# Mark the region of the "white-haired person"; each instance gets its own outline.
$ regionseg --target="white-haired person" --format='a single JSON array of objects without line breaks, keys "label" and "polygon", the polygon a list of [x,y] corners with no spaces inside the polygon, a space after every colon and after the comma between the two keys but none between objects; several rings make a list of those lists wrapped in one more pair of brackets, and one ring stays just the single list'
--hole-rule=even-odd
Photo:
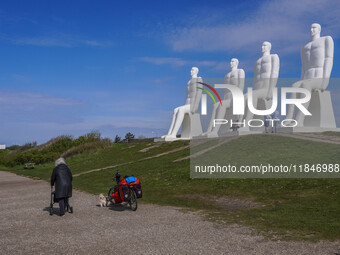
[{"label": "white-haired person", "polygon": [[72,174],[66,163],[64,158],[60,158],[55,161],[55,167],[53,170],[51,177],[51,187],[55,186],[55,201],[59,202],[60,213],[60,217],[65,215],[65,208],[68,204],[68,199],[73,196],[72,195],[72,178],[73,180]]}]

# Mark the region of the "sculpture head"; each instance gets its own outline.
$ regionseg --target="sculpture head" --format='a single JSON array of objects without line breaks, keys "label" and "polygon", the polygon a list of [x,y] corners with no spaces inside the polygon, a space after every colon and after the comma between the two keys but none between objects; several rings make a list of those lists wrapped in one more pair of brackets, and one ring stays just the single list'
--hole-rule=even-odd
[{"label": "sculpture head", "polygon": [[312,38],[315,37],[319,37],[321,32],[321,25],[317,23],[314,23],[311,25],[310,32]]},{"label": "sculpture head", "polygon": [[237,68],[239,63],[238,59],[234,58],[232,58],[230,62],[230,65],[231,69],[236,68]]},{"label": "sculpture head", "polygon": [[268,53],[269,55],[271,48],[271,43],[266,41],[264,43],[263,41],[262,48],[262,54]]},{"label": "sculpture head", "polygon": [[191,72],[191,77],[193,78],[197,77],[197,75],[199,71],[200,70],[196,67],[192,67]]}]

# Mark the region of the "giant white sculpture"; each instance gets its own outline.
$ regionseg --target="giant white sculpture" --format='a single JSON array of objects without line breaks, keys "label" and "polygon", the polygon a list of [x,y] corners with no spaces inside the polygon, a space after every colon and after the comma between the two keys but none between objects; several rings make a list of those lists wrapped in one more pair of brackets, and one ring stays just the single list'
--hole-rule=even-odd
[{"label": "giant white sculpture", "polygon": [[[336,128],[335,120],[333,110],[331,99],[329,91],[325,91],[329,83],[329,80],[333,65],[334,45],[332,37],[328,36],[320,37],[321,29],[320,24],[316,23],[312,24],[310,29],[311,41],[301,47],[301,59],[302,65],[301,76],[301,80],[291,85],[296,88],[304,88],[308,90],[312,93],[311,100],[304,104],[304,107],[311,112],[312,116],[305,116],[301,111],[297,111],[295,105],[289,105],[286,119],[294,119],[296,113],[297,127],[304,127]],[[291,99],[297,98],[296,92],[291,94]]]},{"label": "giant white sculpture", "polygon": [[174,109],[172,121],[167,135],[161,136],[167,141],[177,140],[176,136],[182,124],[182,128],[181,139],[190,139],[194,136],[200,135],[202,133],[202,129],[200,119],[200,115],[196,112],[198,108],[201,99],[202,91],[200,82],[204,82],[201,77],[197,77],[199,70],[197,67],[192,67],[191,72],[191,78],[187,84],[187,89],[185,103],[183,106],[178,107]]},{"label": "giant white sculpture", "polygon": [[[273,90],[276,86],[279,73],[280,63],[279,58],[277,54],[270,54],[271,48],[271,43],[266,41],[262,45],[262,57],[258,59],[255,63],[254,70],[254,81],[252,97],[253,99],[253,106],[257,109],[261,108],[268,109],[270,108]],[[253,118],[253,113],[249,109],[249,107],[246,107],[244,118],[246,125],[238,130],[241,131],[249,131],[248,121]],[[244,98],[246,99],[245,106],[249,105],[248,104],[248,96]],[[259,103],[261,100],[261,105],[259,108]]]},{"label": "giant white sculpture", "polygon": [[[224,92],[224,97],[222,101],[222,107],[219,103],[214,104],[211,119],[208,128],[206,132],[201,135],[211,137],[217,137],[219,131],[221,127],[221,124],[216,124],[214,127],[214,119],[228,119],[232,118],[231,108],[232,102],[232,96],[231,92],[226,88]],[[245,73],[243,69],[238,69],[239,60],[235,58],[231,58],[230,65],[231,71],[225,75],[224,82],[226,84],[236,86],[242,91],[244,90]],[[228,115],[228,117],[225,116]]]}]

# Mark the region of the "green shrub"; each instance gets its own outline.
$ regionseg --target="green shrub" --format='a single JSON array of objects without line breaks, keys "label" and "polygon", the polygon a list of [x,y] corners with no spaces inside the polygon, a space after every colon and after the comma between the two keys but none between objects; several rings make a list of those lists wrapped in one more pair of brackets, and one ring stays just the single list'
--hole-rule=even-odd
[{"label": "green shrub", "polygon": [[3,165],[13,167],[17,165],[22,165],[30,162],[40,164],[52,162],[61,156],[66,157],[70,157],[77,154],[84,153],[89,153],[94,152],[100,149],[107,148],[112,146],[112,141],[107,138],[101,139],[101,133],[97,131],[93,131],[75,139],[72,138],[74,137],[65,135],[56,137],[41,145],[37,146],[37,142],[27,143],[22,146],[11,146],[11,148],[5,152],[0,154],[0,164]]}]

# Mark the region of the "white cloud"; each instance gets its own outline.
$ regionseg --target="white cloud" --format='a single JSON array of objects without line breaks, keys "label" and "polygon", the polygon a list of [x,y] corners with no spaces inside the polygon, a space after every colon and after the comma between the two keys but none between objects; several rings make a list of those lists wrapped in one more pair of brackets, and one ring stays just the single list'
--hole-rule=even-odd
[{"label": "white cloud", "polygon": [[62,107],[79,106],[83,104],[81,101],[73,99],[61,98],[48,95],[40,93],[28,92],[4,91],[0,91],[0,106],[2,109],[6,108],[27,109],[40,108],[49,107],[53,107],[57,106]]},{"label": "white cloud", "polygon": [[223,23],[207,26],[202,25],[198,26],[194,25],[173,30],[166,39],[175,51],[184,51],[188,50],[201,51],[213,51],[252,52],[256,49],[259,49],[262,42],[266,40],[272,42],[274,51],[280,50],[280,54],[285,54],[299,51],[300,47],[305,41],[309,39],[309,28],[310,24],[316,22],[320,23],[323,27],[322,35],[329,34],[335,38],[340,37],[340,0],[275,0],[263,2],[256,11],[250,14],[248,19],[230,24]]},{"label": "white cloud", "polygon": [[147,62],[156,65],[170,65],[174,67],[192,66],[203,67],[212,67],[212,69],[220,71],[221,70],[226,70],[227,63],[219,61],[199,60],[186,60],[181,58],[163,57],[144,57],[139,59],[142,61]]},{"label": "white cloud", "polygon": [[[161,57],[144,57],[139,59],[139,60],[156,65],[169,65],[173,67],[193,66],[197,66],[198,68],[203,67],[209,67],[209,69],[214,71],[221,72],[228,72],[230,71],[229,60],[223,61],[198,60],[186,60],[181,58]],[[239,68],[241,68],[247,71],[253,71],[254,65],[253,61],[248,60],[239,58]],[[165,79],[158,79],[154,80],[155,83],[159,82],[164,82],[170,79],[166,78],[163,78]]]},{"label": "white cloud", "polygon": [[18,74],[12,74],[11,77],[16,80],[22,82],[26,83],[31,81],[31,78],[30,77]]},{"label": "white cloud", "polygon": [[41,37],[21,38],[16,38],[8,39],[15,44],[24,45],[42,46],[47,47],[72,47],[74,44],[75,43],[71,41],[73,40],[67,40],[60,38],[53,37],[49,37],[39,36]]},{"label": "white cloud", "polygon": [[80,36],[76,36],[64,34],[47,35],[32,37],[12,37],[4,34],[0,34],[0,39],[8,41],[14,44],[25,45],[39,46],[48,47],[75,47],[81,45],[86,45],[96,47],[110,47],[114,45],[114,42],[107,40],[93,40],[81,38]]},{"label": "white cloud", "polygon": [[185,60],[180,58],[164,57],[144,57],[139,59],[142,61],[143,61],[157,65],[161,65],[168,64],[174,66],[181,67],[187,65],[192,65],[209,66],[213,66],[217,64],[217,62],[215,61],[197,61]]},{"label": "white cloud", "polygon": [[166,118],[162,114],[158,114],[162,109],[155,108],[153,104],[162,101],[169,100],[169,98],[163,99],[156,93],[148,94],[141,97],[139,92],[132,93],[127,97],[117,97],[117,94],[109,94],[112,96],[107,97],[97,93],[95,102],[82,101],[75,99],[65,98],[39,93],[23,91],[12,91],[0,90],[0,115],[5,126],[26,125],[32,125],[39,129],[45,129],[54,125],[56,126],[52,129],[73,130],[87,130],[95,128],[105,125],[114,125],[118,127],[151,127],[155,126],[159,127],[163,125]]}]

